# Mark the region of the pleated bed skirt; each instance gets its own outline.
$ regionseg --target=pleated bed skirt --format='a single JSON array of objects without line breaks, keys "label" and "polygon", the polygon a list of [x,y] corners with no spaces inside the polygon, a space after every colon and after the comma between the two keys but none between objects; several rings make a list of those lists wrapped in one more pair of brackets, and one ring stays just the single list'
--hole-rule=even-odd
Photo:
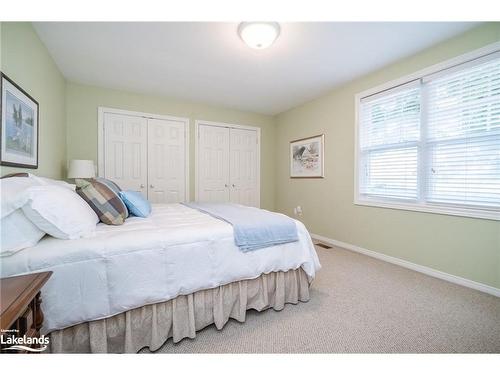
[{"label": "pleated bed skirt", "polygon": [[196,332],[213,323],[220,331],[231,317],[243,323],[246,317],[246,310],[252,309],[260,311],[270,308],[281,311],[286,303],[296,304],[300,301],[305,302],[309,300],[309,284],[307,274],[300,268],[296,270],[263,274],[255,279],[235,282],[211,289],[203,290],[187,295],[182,295],[168,301],[144,306],[103,319],[83,323],[50,333],[50,341],[49,348],[51,353],[135,353],[146,346],[153,351],[158,350],[170,337],[176,343],[185,338],[195,338]]}]

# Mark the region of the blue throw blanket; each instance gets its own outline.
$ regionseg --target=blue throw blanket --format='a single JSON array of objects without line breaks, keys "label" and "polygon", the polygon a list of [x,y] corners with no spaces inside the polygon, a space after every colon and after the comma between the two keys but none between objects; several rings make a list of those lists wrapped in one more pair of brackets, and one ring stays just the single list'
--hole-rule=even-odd
[{"label": "blue throw blanket", "polygon": [[192,202],[183,204],[189,207],[200,211],[227,222],[233,226],[234,230],[234,236],[236,245],[244,252],[251,251],[262,248],[291,242],[298,241],[298,234],[295,222],[290,218],[284,215],[252,207],[228,203],[203,203]]}]

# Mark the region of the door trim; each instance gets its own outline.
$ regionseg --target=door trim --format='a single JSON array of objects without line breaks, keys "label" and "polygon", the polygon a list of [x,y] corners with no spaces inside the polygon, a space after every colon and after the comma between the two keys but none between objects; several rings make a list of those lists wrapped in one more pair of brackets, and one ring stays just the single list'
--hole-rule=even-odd
[{"label": "door trim", "polygon": [[258,206],[260,209],[261,201],[261,175],[260,177],[261,171],[261,128],[259,127],[244,125],[220,122],[209,121],[203,120],[195,120],[195,148],[194,152],[195,176],[195,200],[198,201],[198,189],[199,185],[198,168],[199,137],[199,126],[204,125],[236,129],[256,131],[257,135],[257,183],[258,187],[257,192],[257,200]]},{"label": "door trim", "polygon": [[98,108],[98,143],[97,166],[97,176],[104,177],[104,129],[104,117],[106,113],[139,117],[143,117],[149,119],[154,119],[174,121],[178,121],[184,123],[185,133],[185,200],[190,202],[190,162],[189,158],[190,152],[190,134],[189,136],[190,125],[189,118],[155,114],[144,112],[132,111],[100,106]]}]

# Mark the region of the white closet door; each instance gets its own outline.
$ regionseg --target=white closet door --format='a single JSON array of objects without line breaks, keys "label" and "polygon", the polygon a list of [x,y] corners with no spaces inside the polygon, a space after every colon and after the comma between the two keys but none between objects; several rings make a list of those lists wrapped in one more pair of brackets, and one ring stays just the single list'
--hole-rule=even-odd
[{"label": "white closet door", "polygon": [[148,119],[148,199],[153,203],[174,203],[186,201],[185,192],[186,175],[185,144],[185,127],[184,123],[179,121],[152,119]]},{"label": "white closet door", "polygon": [[257,132],[252,130],[235,129],[231,128],[230,133],[230,202],[257,207],[259,206],[258,189],[258,156]]},{"label": "white closet door", "polygon": [[198,201],[207,202],[229,202],[229,128],[223,127],[204,125],[200,125],[198,129],[198,158],[197,162],[198,172]]},{"label": "white closet door", "polygon": [[147,120],[142,117],[106,113],[104,117],[104,177],[113,181],[119,185],[124,190],[133,190],[141,192],[146,196],[147,192]]}]

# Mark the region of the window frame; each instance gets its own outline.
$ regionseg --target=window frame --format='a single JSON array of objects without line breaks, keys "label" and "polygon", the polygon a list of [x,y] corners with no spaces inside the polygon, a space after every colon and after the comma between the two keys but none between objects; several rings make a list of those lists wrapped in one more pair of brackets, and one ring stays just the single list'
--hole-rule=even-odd
[{"label": "window frame", "polygon": [[[354,98],[355,121],[354,132],[354,204],[358,206],[367,206],[412,211],[476,218],[500,221],[500,210],[456,204],[441,204],[424,201],[426,184],[425,174],[429,172],[424,168],[426,161],[422,162],[420,158],[429,154],[420,152],[426,147],[425,137],[421,137],[417,144],[419,155],[417,170],[417,200],[410,202],[400,199],[377,197],[371,197],[360,194],[361,154],[359,132],[360,123],[359,115],[361,100],[366,97],[376,95],[424,78],[458,66],[500,51],[500,41],[475,50],[399,78],[358,93]],[[425,88],[422,92],[421,111],[421,117],[425,116],[426,96]],[[421,121],[421,132],[426,132],[427,121]]]}]

